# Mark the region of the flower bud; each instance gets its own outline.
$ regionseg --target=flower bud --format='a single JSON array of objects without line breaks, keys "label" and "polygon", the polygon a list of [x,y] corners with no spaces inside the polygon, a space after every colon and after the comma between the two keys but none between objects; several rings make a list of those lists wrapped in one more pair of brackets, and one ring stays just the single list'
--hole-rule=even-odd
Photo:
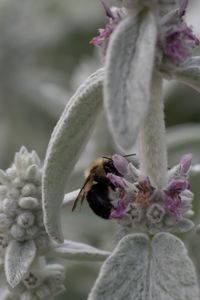
[{"label": "flower bud", "polygon": [[30,212],[26,212],[19,214],[17,217],[17,223],[20,227],[25,228],[29,228],[33,225],[35,220],[35,216]]},{"label": "flower bud", "polygon": [[12,218],[11,218],[5,214],[4,213],[0,213],[0,232],[4,232],[11,226],[12,222]]},{"label": "flower bud", "polygon": [[2,206],[3,212],[7,214],[8,215],[9,215],[13,216],[17,214],[17,201],[9,198],[5,198],[3,201]]},{"label": "flower bud", "polygon": [[156,224],[161,222],[162,221],[165,214],[165,210],[164,207],[158,204],[152,204],[148,209],[146,214],[148,219],[152,224]]},{"label": "flower bud", "polygon": [[7,169],[6,172],[8,176],[11,180],[14,180],[17,176],[18,178],[17,169],[15,167],[11,167]]},{"label": "flower bud", "polygon": [[24,184],[22,180],[18,177],[14,179],[13,182],[14,186],[17,188],[21,188]]},{"label": "flower bud", "polygon": [[21,228],[19,225],[15,224],[11,227],[10,232],[14,239],[18,240],[19,241],[24,241],[26,238],[25,233],[25,229]]},{"label": "flower bud", "polygon": [[142,206],[134,203],[133,203],[129,204],[129,205],[126,212],[131,217],[132,221],[139,222],[141,221],[143,214],[143,210]]},{"label": "flower bud", "polygon": [[37,274],[34,274],[31,272],[24,278],[23,282],[25,286],[29,289],[31,289],[37,287],[40,283],[41,285],[41,280],[35,275]]},{"label": "flower bud", "polygon": [[39,206],[38,199],[33,197],[24,197],[20,199],[18,204],[19,204],[20,207],[24,209],[34,209],[38,207]]},{"label": "flower bud", "polygon": [[32,196],[36,194],[37,194],[37,189],[35,185],[31,183],[26,183],[28,184],[25,184],[21,191],[22,196]]}]

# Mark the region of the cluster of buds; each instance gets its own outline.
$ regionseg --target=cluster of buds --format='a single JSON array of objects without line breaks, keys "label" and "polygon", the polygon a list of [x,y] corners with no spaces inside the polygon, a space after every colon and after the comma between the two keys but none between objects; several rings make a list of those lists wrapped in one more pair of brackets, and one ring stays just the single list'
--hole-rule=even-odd
[{"label": "cluster of buds", "polygon": [[10,290],[8,294],[7,299],[12,300],[20,300],[24,299],[35,300],[39,300],[54,299],[54,297],[62,292],[65,288],[63,284],[64,278],[64,268],[60,265],[56,264],[46,265],[45,258],[40,258],[32,267],[28,274],[25,277],[21,283],[15,288]]},{"label": "cluster of buds", "polygon": [[135,229],[153,234],[160,231],[177,232],[190,230],[193,226],[193,222],[188,219],[193,216],[192,204],[193,194],[187,179],[192,160],[191,154],[187,154],[181,158],[180,164],[176,166],[168,171],[168,183],[165,188],[159,189],[153,185],[148,177],[144,178],[136,168],[124,158],[118,155],[113,155],[113,161],[116,168],[122,176],[122,177],[111,174],[107,174],[108,179],[110,180],[115,187],[116,191],[115,198],[112,204],[116,207],[111,211],[110,219],[118,219],[123,225],[123,222]]},{"label": "cluster of buds", "polygon": [[0,232],[1,258],[3,259],[4,254],[9,243],[13,240],[20,242],[31,240],[33,240],[38,250],[42,250],[44,246],[48,247],[48,237],[45,231],[43,220],[41,197],[41,170],[40,159],[34,151],[29,154],[25,147],[22,147],[19,152],[15,154],[14,164],[4,172],[1,169],[0,174]]}]

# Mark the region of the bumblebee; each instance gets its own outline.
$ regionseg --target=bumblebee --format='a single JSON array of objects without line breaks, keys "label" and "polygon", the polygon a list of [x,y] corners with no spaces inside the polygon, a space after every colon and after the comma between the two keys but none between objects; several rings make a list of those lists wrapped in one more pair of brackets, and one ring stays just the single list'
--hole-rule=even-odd
[{"label": "bumblebee", "polygon": [[74,211],[77,205],[78,201],[81,201],[81,203],[86,199],[90,207],[96,215],[100,217],[105,219],[109,219],[110,214],[113,207],[112,202],[109,196],[110,192],[110,189],[114,191],[116,189],[109,179],[105,176],[109,173],[122,177],[122,176],[114,166],[112,158],[108,157],[102,157],[95,160],[85,171],[85,176],[86,180],[77,197],[75,201],[73,206],[72,211]]}]

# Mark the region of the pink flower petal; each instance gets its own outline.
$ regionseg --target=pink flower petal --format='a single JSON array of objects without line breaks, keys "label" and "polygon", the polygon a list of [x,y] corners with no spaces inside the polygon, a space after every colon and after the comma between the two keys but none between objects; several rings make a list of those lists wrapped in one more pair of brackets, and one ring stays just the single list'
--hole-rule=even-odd
[{"label": "pink flower petal", "polygon": [[123,199],[120,199],[118,202],[118,206],[114,209],[112,211],[110,215],[111,220],[112,218],[115,219],[120,219],[124,216],[125,212],[125,207]]},{"label": "pink flower petal", "polygon": [[186,175],[188,172],[191,166],[192,162],[192,154],[188,154],[184,155],[181,159],[180,163],[181,171],[180,169],[181,175]]},{"label": "pink flower petal", "polygon": [[166,192],[169,194],[175,194],[180,193],[186,189],[187,189],[188,185],[188,182],[184,180],[172,180],[167,187],[165,191]]},{"label": "pink flower petal", "polygon": [[116,188],[121,188],[119,189],[125,190],[126,188],[126,186],[124,182],[121,177],[118,176],[111,173],[108,173],[106,177],[107,177]]},{"label": "pink flower petal", "polygon": [[120,174],[124,176],[125,175],[128,173],[128,162],[123,156],[116,154],[112,156],[112,159],[114,166]]}]

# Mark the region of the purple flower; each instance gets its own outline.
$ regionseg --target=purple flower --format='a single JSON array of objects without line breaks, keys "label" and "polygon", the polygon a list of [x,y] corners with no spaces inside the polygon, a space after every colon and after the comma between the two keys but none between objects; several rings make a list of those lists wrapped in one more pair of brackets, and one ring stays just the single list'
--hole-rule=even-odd
[{"label": "purple flower", "polygon": [[[164,54],[174,62],[174,63],[183,61],[189,57],[190,57],[193,48],[197,46],[199,46],[200,42],[199,40],[194,34],[191,27],[188,27],[184,20],[183,21],[183,16],[185,13],[188,2],[188,0],[182,0],[180,6],[180,7],[176,14],[172,19],[171,24],[167,23],[165,30],[164,38],[163,47]],[[174,22],[174,17],[175,17],[175,21]]]},{"label": "purple flower", "polygon": [[121,175],[125,176],[128,172],[128,162],[123,156],[116,154],[112,156],[112,159],[114,166]]},{"label": "purple flower", "polygon": [[110,219],[120,219],[124,217],[125,213],[125,211],[126,207],[125,202],[123,198],[119,200],[117,206],[117,207],[112,210],[110,215]]},{"label": "purple flower", "polygon": [[115,187],[121,189],[122,191],[126,190],[126,186],[123,180],[120,176],[115,175],[111,173],[108,173],[106,176],[111,182],[114,186]]},{"label": "purple flower", "polygon": [[164,191],[165,195],[165,197],[164,204],[166,209],[171,213],[175,215],[176,219],[178,220],[182,217],[181,212],[181,198],[180,194],[188,188],[188,182],[184,180],[172,180]]},{"label": "purple flower", "polygon": [[192,154],[188,154],[184,155],[181,159],[180,164],[180,175],[185,176],[186,176],[191,166],[192,162]]},{"label": "purple flower", "polygon": [[139,182],[135,185],[137,189],[136,197],[135,202],[139,204],[144,204],[148,205],[151,197],[155,189],[151,184],[149,179],[148,177],[144,180]]},{"label": "purple flower", "polygon": [[98,36],[93,38],[90,43],[97,47],[103,48],[102,49],[103,55],[105,55],[107,49],[110,36],[118,24],[122,19],[122,13],[120,9],[115,7],[109,7],[104,0],[100,0],[105,10],[106,14],[109,19],[109,23],[106,25],[104,29],[99,29],[99,34]]},{"label": "purple flower", "polygon": [[110,219],[114,218],[115,219],[120,219],[124,216],[126,207],[126,200],[125,202],[126,192],[128,191],[127,187],[122,178],[118,176],[108,172],[107,177],[111,182],[114,186],[116,188],[119,190],[119,197],[117,205],[118,206],[111,210]]}]

